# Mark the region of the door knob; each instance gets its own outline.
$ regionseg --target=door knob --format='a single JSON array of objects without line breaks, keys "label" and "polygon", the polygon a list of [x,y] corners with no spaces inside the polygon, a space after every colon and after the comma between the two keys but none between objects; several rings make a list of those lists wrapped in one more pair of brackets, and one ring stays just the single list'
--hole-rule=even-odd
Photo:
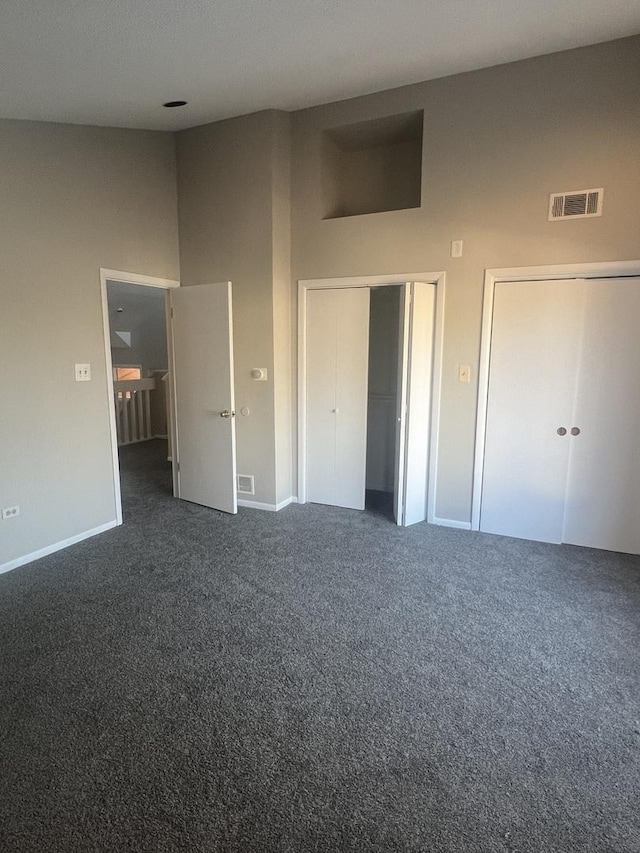
[{"label": "door knob", "polygon": [[559,427],[556,432],[559,436],[563,436],[567,434],[567,429],[563,427]]},{"label": "door knob", "polygon": [[230,418],[235,416],[235,411],[234,411],[225,410],[220,413],[220,417],[225,418]]},{"label": "door knob", "polygon": [[580,434],[581,430],[577,427],[573,427],[570,431],[572,436],[576,436]]}]

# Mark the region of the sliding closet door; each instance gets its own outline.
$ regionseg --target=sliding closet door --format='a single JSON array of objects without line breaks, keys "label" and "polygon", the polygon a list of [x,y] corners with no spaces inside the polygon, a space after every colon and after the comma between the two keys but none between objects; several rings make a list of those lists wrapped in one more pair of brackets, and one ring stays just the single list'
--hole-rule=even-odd
[{"label": "sliding closet door", "polygon": [[401,310],[399,383],[396,450],[396,480],[394,492],[394,515],[398,525],[407,526],[427,520],[427,505],[434,340],[436,285],[431,283],[415,282],[403,285]]},{"label": "sliding closet door", "polygon": [[579,350],[584,298],[584,282],[579,281],[496,283],[494,304],[480,530],[487,532],[557,543],[562,541],[566,490],[577,365]]},{"label": "sliding closet door", "polygon": [[576,390],[576,406],[570,434],[570,458],[563,542],[631,553],[640,553],[640,280],[636,279],[594,280],[586,282],[586,298],[584,318],[583,343],[580,354]]},{"label": "sliding closet door", "polygon": [[306,354],[306,448],[307,500],[314,502],[356,509],[364,509],[365,495],[369,320],[369,288],[347,288],[343,289],[310,290],[307,295]]}]

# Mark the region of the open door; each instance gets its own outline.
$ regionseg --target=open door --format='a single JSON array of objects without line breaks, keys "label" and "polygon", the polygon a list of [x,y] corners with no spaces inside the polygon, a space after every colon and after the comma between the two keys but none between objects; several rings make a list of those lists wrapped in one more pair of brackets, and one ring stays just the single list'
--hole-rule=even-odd
[{"label": "open door", "polygon": [[436,293],[436,284],[412,282],[403,284],[401,297],[400,320],[400,342],[394,502],[394,517],[398,525],[407,526],[427,519],[427,508],[431,407]]},{"label": "open door", "polygon": [[170,293],[172,354],[172,371],[175,419],[174,476],[174,493],[176,497],[229,513],[237,513],[236,463],[231,282],[177,288]]}]

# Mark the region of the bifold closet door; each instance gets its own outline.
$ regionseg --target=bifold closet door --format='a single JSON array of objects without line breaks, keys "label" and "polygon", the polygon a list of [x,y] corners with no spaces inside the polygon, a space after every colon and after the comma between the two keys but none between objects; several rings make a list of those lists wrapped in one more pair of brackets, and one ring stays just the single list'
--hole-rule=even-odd
[{"label": "bifold closet door", "polygon": [[401,343],[400,354],[398,392],[394,502],[394,517],[398,525],[407,526],[426,520],[429,464],[430,430],[432,395],[436,285],[432,283],[414,282],[404,284],[402,292],[399,339]]},{"label": "bifold closet door", "polygon": [[495,288],[480,527],[481,531],[556,543],[562,542],[573,410],[584,301],[584,281],[497,282]]},{"label": "bifold closet door", "polygon": [[342,289],[310,290],[307,294],[306,319],[306,455],[307,499],[313,502],[364,510],[366,469],[366,444],[370,294],[368,287]]},{"label": "bifold closet door", "polygon": [[570,434],[570,457],[563,541],[567,543],[630,553],[640,554],[640,278],[587,280],[581,351],[578,366],[573,423],[566,425],[578,434]]}]

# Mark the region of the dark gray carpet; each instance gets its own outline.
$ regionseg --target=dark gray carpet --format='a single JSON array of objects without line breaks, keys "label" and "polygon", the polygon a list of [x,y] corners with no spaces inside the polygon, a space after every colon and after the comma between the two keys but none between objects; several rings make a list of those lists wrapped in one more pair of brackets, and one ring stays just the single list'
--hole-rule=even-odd
[{"label": "dark gray carpet", "polygon": [[380,512],[361,513],[317,506],[293,506],[276,515],[245,509],[232,518],[170,498],[168,471],[154,444],[124,450],[126,525],[0,578],[1,742],[0,848],[4,853],[85,851],[341,853],[416,851],[434,853],[543,853],[585,851],[638,853],[640,849],[640,561],[635,557],[533,543],[422,525],[400,531]]}]

